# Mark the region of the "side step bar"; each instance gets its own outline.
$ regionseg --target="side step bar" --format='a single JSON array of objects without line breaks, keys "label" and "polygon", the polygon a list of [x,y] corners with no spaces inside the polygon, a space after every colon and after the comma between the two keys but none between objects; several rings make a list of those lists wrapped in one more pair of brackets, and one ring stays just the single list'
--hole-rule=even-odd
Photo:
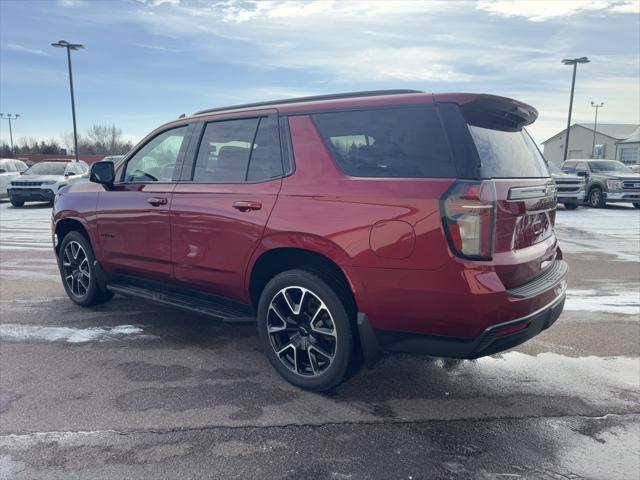
[{"label": "side step bar", "polygon": [[178,293],[170,291],[117,282],[110,282],[106,286],[109,291],[127,296],[136,297],[209,316],[215,317],[227,323],[252,323],[256,321],[256,314],[253,308],[247,305],[235,303],[216,297],[207,295],[193,295],[186,293]]}]

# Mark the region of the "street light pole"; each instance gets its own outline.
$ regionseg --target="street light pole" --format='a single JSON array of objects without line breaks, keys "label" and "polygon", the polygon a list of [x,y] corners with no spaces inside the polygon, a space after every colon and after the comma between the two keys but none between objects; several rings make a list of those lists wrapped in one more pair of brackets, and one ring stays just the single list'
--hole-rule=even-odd
[{"label": "street light pole", "polygon": [[59,41],[50,45],[56,48],[66,48],[67,52],[68,65],[70,89],[72,113],[74,142],[74,149],[76,162],[79,162],[79,157],[77,137],[76,115],[75,110],[74,92],[72,71],[71,54],[71,50],[78,50],[85,47],[81,44],[72,44],[64,40]]},{"label": "street light pole", "polygon": [[12,113],[6,114],[0,113],[0,118],[8,120],[9,125],[11,153],[13,157],[15,155],[14,150],[13,140],[12,133],[12,123],[11,125],[12,120],[15,120],[20,117],[20,114],[10,114]]},{"label": "street light pole", "polygon": [[597,126],[598,114],[598,110],[604,106],[604,102],[597,104],[592,101],[591,102],[591,106],[595,108],[595,119],[593,133],[592,155],[592,158],[595,158],[595,148],[596,134]]},{"label": "street light pole", "polygon": [[567,125],[566,134],[565,148],[563,154],[563,161],[567,160],[569,148],[570,128],[572,112],[572,107],[574,95],[575,81],[576,77],[577,65],[579,63],[588,63],[591,61],[586,57],[579,57],[581,58],[569,59],[563,59],[562,62],[565,65],[573,65],[573,71],[571,87],[569,110]]}]

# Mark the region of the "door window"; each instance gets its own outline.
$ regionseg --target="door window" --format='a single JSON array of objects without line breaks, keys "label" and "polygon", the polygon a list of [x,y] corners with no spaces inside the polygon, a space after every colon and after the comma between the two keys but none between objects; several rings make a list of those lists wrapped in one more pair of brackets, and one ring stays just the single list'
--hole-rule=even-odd
[{"label": "door window", "polygon": [[128,183],[140,183],[171,182],[178,158],[184,143],[187,131],[187,126],[182,126],[164,132],[156,136],[142,147],[127,163],[124,177],[124,181]]},{"label": "door window", "polygon": [[207,123],[199,149],[192,181],[199,183],[233,183],[254,182],[276,178],[282,175],[282,165],[280,153],[277,122],[275,117],[261,117],[263,118],[241,119]]}]

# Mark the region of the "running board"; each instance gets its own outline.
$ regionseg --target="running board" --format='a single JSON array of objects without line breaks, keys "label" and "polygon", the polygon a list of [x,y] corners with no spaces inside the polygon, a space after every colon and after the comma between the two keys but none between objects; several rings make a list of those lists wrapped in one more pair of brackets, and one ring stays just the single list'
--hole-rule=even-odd
[{"label": "running board", "polygon": [[127,296],[136,297],[205,315],[215,317],[227,323],[252,323],[256,321],[255,311],[249,306],[225,300],[217,297],[209,296],[192,295],[187,293],[178,293],[170,291],[117,282],[107,283],[107,289],[111,292]]}]

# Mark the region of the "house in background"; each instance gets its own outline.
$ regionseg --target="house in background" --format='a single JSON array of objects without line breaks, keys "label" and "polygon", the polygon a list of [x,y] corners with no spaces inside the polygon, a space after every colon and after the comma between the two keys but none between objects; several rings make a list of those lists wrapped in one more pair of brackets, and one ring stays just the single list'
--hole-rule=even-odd
[{"label": "house in background", "polygon": [[616,143],[617,150],[615,158],[623,163],[632,165],[636,164],[640,164],[640,126],[631,136],[626,139]]},{"label": "house in background", "polygon": [[[567,159],[576,158],[582,159],[595,158],[601,158],[616,159],[618,154],[617,150],[623,142],[632,137],[640,128],[639,124],[597,124],[597,130],[595,136],[595,155],[592,155],[594,134],[593,124],[577,123],[570,126],[570,145]],[[563,162],[566,134],[566,128],[555,135],[542,142],[544,157],[550,162],[559,165]],[[636,161],[631,163],[639,163],[636,156]]]}]

